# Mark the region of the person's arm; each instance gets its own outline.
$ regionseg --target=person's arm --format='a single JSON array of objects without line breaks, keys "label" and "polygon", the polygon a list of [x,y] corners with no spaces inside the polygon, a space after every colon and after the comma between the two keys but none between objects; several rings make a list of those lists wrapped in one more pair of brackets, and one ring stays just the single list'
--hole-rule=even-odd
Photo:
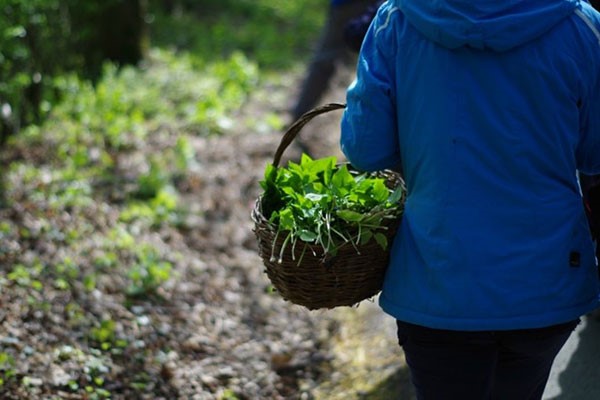
[{"label": "person's arm", "polygon": [[396,120],[396,114],[393,61],[393,37],[387,30],[391,28],[388,17],[394,17],[392,8],[386,3],[380,10],[374,22],[367,33],[359,56],[356,79],[348,89],[346,101],[347,105],[342,118],[340,144],[343,152],[350,163],[359,170],[372,171],[387,169],[400,169],[400,156]]}]

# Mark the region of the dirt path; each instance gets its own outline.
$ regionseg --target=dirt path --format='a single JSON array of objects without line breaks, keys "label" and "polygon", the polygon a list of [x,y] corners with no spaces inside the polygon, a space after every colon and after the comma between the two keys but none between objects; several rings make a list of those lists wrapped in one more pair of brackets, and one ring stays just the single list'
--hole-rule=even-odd
[{"label": "dirt path", "polygon": [[[0,222],[4,220],[0,264],[0,356],[9,361],[0,361],[0,398],[9,400],[88,399],[106,389],[113,399],[184,400],[334,400],[412,398],[390,318],[384,316],[375,304],[365,302],[358,307],[312,312],[286,302],[271,292],[257,250],[250,213],[258,194],[265,165],[270,162],[282,136],[266,123],[265,113],[281,113],[290,99],[289,77],[282,77],[281,83],[271,83],[263,98],[253,98],[233,117],[238,124],[227,135],[191,138],[195,161],[177,183],[178,198],[183,210],[177,224],[160,224],[151,228],[131,222],[125,228],[119,222],[123,186],[95,191],[93,201],[60,213],[28,196],[30,188],[23,184],[12,185],[12,206],[0,210]],[[134,263],[130,249],[141,247],[173,267],[168,279],[154,297],[131,299],[125,297],[127,272],[123,270]],[[339,155],[339,112],[313,120],[300,135],[315,157]],[[72,266],[74,275],[97,274],[94,290],[87,290],[76,278],[68,288],[57,285],[51,273],[35,272],[43,291],[31,286],[32,279],[5,278],[19,262],[30,265],[34,259],[41,266]],[[177,138],[177,132],[166,131],[156,135],[122,157],[124,175],[152,153],[167,150]],[[23,159],[36,168],[45,166],[45,150],[55,146],[42,138],[34,153],[28,146],[7,149],[1,161]],[[344,101],[344,80],[322,102]],[[81,236],[76,248],[71,248],[60,234],[71,230]],[[112,347],[102,352],[90,337],[107,335]],[[116,259],[100,267],[96,258],[111,253]],[[301,153],[293,145],[284,156],[296,160]],[[135,240],[121,249],[116,243],[120,240]],[[19,234],[25,228],[31,235],[25,240]],[[101,320],[107,324],[103,332],[98,326]]]},{"label": "dirt path", "polygon": [[[384,400],[392,398],[413,399],[402,355],[396,343],[393,320],[383,314],[375,303],[364,302],[358,308],[312,311],[285,302],[275,294],[265,294],[269,283],[257,253],[249,214],[259,193],[258,184],[267,162],[271,162],[282,133],[258,127],[253,133],[243,130],[232,136],[200,138],[194,143],[200,164],[198,180],[201,190],[194,190],[189,196],[189,203],[204,215],[184,238],[188,246],[201,254],[205,263],[219,265],[222,284],[215,286],[215,276],[210,278],[210,290],[221,294],[213,306],[222,309],[223,325],[236,334],[218,341],[219,357],[214,354],[211,363],[217,369],[228,369],[232,378],[239,376],[247,377],[236,386],[228,385],[237,393],[245,393],[248,399],[267,398],[341,400],[363,399]],[[338,144],[340,110],[314,118],[301,132],[299,138],[310,150],[313,157],[336,156],[343,160]],[[288,100],[284,87],[273,87],[272,98],[259,100],[244,109],[245,117],[268,110],[281,110]],[[322,103],[345,101],[345,84],[351,71],[343,71]],[[184,381],[197,379],[191,372],[204,369],[205,376],[208,360],[184,363],[173,375]],[[299,159],[300,149],[292,144],[284,154],[284,159]],[[212,306],[199,300],[190,306],[208,311]],[[269,391],[259,390],[252,385],[268,383],[274,387]],[[199,333],[187,341],[202,343],[207,338]]]}]

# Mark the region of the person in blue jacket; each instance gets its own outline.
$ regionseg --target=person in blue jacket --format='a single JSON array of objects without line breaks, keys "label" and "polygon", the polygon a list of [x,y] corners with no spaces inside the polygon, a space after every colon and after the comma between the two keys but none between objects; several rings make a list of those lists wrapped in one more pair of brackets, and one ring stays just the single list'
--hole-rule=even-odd
[{"label": "person in blue jacket", "polygon": [[600,174],[600,14],[583,0],[508,0],[504,1],[464,0],[389,0],[380,8],[362,43],[355,80],[348,88],[341,126],[340,148],[355,168],[367,171],[394,169],[401,171],[407,186],[405,212],[391,249],[389,265],[379,303],[383,310],[397,320],[398,334],[419,400],[541,399],[554,358],[583,315],[599,307],[599,282],[594,250],[576,173]]}]

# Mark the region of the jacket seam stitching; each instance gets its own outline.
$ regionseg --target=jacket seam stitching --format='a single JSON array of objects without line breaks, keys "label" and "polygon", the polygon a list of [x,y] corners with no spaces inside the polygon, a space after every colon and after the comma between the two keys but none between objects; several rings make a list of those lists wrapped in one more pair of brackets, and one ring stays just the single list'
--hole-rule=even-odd
[{"label": "jacket seam stitching", "polygon": [[389,25],[391,21],[391,17],[394,12],[399,11],[399,8],[397,7],[394,7],[390,8],[387,14],[385,22],[379,27],[377,29],[375,33],[375,36],[377,36],[381,30],[386,29]]},{"label": "jacket seam stitching", "polygon": [[600,45],[600,33],[588,16],[584,14],[581,10],[576,9],[574,12],[588,27],[596,37],[599,47]]}]

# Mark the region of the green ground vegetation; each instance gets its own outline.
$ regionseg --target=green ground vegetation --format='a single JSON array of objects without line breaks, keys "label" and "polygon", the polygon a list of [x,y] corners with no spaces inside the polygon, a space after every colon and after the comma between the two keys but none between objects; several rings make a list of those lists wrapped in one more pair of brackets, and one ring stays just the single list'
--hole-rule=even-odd
[{"label": "green ground vegetation", "polygon": [[[102,64],[100,77],[92,82],[77,71],[54,71],[51,87],[54,95],[43,100],[44,122],[30,124],[9,137],[0,151],[0,294],[3,304],[14,304],[1,315],[12,313],[49,318],[60,313],[74,340],[53,350],[55,363],[69,363],[69,378],[61,389],[80,398],[95,399],[112,398],[108,365],[133,351],[144,354],[141,345],[125,335],[115,316],[97,314],[93,298],[100,293],[118,293],[126,308],[138,302],[160,302],[162,287],[174,277],[178,254],[165,254],[148,240],[153,233],[165,228],[178,229],[184,223],[187,210],[181,203],[181,183],[198,166],[191,143],[198,136],[225,135],[245,122],[235,118],[251,94],[258,95],[275,75],[289,72],[303,63],[323,19],[319,1],[280,2],[275,0],[237,1],[205,1],[166,13],[158,7],[149,9],[147,19],[150,41],[146,57],[137,66],[118,66],[109,62]],[[42,389],[22,360],[33,353],[23,353],[3,342],[0,348],[0,393],[31,398]],[[149,375],[139,375],[122,384],[138,394],[153,389]],[[22,25],[0,25],[4,41],[25,35]],[[28,69],[7,84],[26,86],[37,78]],[[283,121],[265,112],[266,124],[279,129]],[[13,52],[26,58],[26,52],[17,46]],[[53,6],[39,0],[30,6]],[[12,89],[2,82],[0,92]],[[228,391],[223,398],[235,398]]]}]

